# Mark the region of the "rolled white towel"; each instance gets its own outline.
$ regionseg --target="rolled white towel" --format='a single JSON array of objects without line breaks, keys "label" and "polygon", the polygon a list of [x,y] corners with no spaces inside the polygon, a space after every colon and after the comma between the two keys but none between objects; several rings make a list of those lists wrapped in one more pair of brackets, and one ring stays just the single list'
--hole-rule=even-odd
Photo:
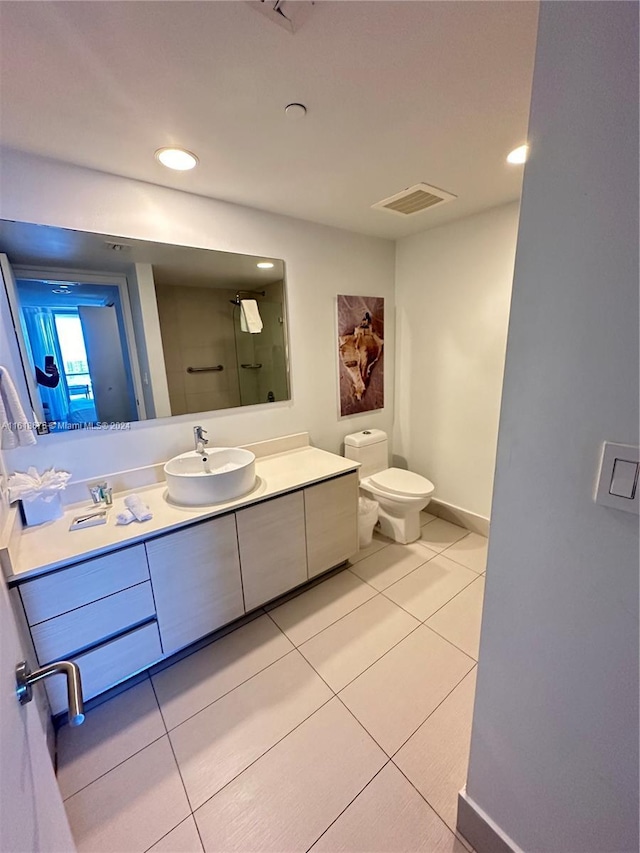
[{"label": "rolled white towel", "polygon": [[140,522],[150,520],[153,516],[153,514],[149,507],[143,502],[139,495],[133,494],[124,498],[124,503],[134,516],[136,520]]},{"label": "rolled white towel", "polygon": [[121,525],[125,525],[129,524],[135,520],[135,516],[131,510],[127,508],[117,514],[116,519],[116,524]]}]

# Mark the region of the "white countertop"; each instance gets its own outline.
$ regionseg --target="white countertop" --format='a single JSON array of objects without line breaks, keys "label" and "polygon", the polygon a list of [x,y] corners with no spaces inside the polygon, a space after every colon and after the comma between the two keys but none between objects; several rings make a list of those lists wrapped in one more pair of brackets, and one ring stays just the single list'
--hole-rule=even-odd
[{"label": "white countertop", "polygon": [[[200,507],[183,507],[169,502],[166,483],[154,484],[116,494],[106,524],[70,532],[69,526],[73,518],[84,511],[98,509],[87,502],[71,505],[60,519],[37,526],[24,528],[13,540],[5,567],[6,580],[13,583],[83,559],[100,555],[121,547],[143,541],[157,535],[249,505],[357,469],[359,463],[313,447],[307,446],[255,459],[256,485],[251,492],[231,501]],[[116,514],[125,508],[123,498],[135,491],[153,511],[153,518],[145,522],[133,522],[128,525],[115,525]]]}]

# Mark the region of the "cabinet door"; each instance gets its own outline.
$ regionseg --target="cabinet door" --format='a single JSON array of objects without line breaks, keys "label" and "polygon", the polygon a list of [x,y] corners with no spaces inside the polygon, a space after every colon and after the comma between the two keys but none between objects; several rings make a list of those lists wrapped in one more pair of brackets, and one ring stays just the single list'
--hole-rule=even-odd
[{"label": "cabinet door", "polygon": [[235,520],[232,514],[168,534],[146,543],[147,554],[163,650],[167,654],[184,647],[245,613],[244,612]]},{"label": "cabinet door", "polygon": [[256,607],[299,585],[307,580],[303,492],[296,492],[237,512],[237,525],[245,603],[247,611]]},{"label": "cabinet door", "polygon": [[304,490],[308,567],[309,579],[343,562],[358,550],[358,478],[356,472],[309,487]]}]

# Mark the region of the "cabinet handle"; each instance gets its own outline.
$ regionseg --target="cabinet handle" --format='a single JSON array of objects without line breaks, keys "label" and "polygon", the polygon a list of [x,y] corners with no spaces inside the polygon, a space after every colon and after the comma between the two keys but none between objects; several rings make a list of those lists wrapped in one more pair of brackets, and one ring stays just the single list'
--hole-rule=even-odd
[{"label": "cabinet handle", "polygon": [[32,685],[50,676],[58,674],[65,674],[67,681],[68,707],[68,718],[70,726],[80,726],[85,720],[80,669],[75,663],[68,661],[59,661],[31,672],[26,661],[22,661],[16,665],[16,694],[20,704],[26,704],[32,700],[33,696]]}]

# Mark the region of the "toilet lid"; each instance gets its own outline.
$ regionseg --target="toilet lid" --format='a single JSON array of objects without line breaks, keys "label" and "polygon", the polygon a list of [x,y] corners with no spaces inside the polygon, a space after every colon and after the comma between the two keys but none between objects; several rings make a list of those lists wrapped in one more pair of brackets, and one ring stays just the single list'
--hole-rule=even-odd
[{"label": "toilet lid", "polygon": [[394,494],[415,497],[425,497],[433,493],[435,487],[429,480],[417,474],[406,470],[395,468],[390,468],[370,476],[370,482],[384,491]]}]

